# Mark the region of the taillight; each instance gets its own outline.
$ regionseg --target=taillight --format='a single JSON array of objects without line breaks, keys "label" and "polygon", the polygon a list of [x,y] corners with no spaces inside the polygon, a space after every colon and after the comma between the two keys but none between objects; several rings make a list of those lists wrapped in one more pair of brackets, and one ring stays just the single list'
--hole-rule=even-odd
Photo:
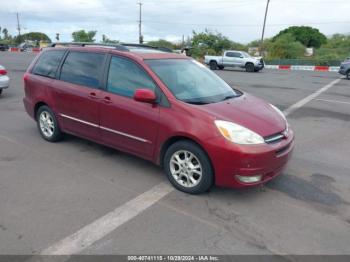
[{"label": "taillight", "polygon": [[7,70],[3,69],[0,69],[0,75],[7,75]]}]

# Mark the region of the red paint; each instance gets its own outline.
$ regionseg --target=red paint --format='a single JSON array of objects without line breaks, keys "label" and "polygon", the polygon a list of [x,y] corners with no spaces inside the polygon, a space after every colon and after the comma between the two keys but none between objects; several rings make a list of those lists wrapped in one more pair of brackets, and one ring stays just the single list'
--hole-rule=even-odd
[{"label": "red paint", "polygon": [[7,75],[7,70],[3,69],[0,69],[0,75]]},{"label": "red paint", "polygon": [[329,66],[315,66],[314,72],[315,71],[329,71]]},{"label": "red paint", "polygon": [[19,52],[20,51],[19,48],[15,47],[11,47],[10,50],[12,52]]},{"label": "red paint", "polygon": [[154,92],[154,91],[147,89],[137,89],[135,92],[134,96],[134,100],[136,101],[150,103],[155,103],[156,101],[156,96]]},{"label": "red paint", "polygon": [[[96,142],[110,146],[123,151],[128,152],[160,164],[162,149],[166,142],[175,137],[180,137],[192,140],[201,146],[208,155],[215,173],[215,185],[233,187],[246,187],[247,185],[236,180],[235,175],[251,176],[256,175],[263,175],[263,182],[267,181],[281,173],[291,155],[293,148],[293,131],[289,129],[288,136],[275,144],[245,145],[239,145],[226,140],[220,133],[214,123],[216,119],[230,121],[244,126],[263,136],[268,136],[281,132],[286,129],[285,122],[281,116],[264,101],[251,95],[245,94],[240,97],[217,103],[202,105],[193,105],[177,100],[170,91],[142,59],[165,59],[169,58],[190,59],[180,55],[163,53],[153,54],[141,54],[100,48],[84,47],[71,49],[77,50],[106,52],[130,58],[141,66],[152,78],[164,94],[169,102],[170,106],[161,106],[152,102],[154,93],[147,90],[138,90],[132,98],[116,95],[103,90],[87,88],[57,80],[34,75],[30,73],[35,62],[28,68],[25,78],[25,92],[24,105],[30,116],[34,117],[34,108],[39,103],[46,103],[56,114],[60,126],[63,131],[87,138]],[[101,128],[90,126],[62,117],[61,113],[96,125]],[[117,132],[144,139],[142,141],[121,135]],[[283,153],[277,152],[285,147]]]},{"label": "red paint", "polygon": [[291,65],[279,65],[279,69],[284,70],[290,70],[291,69]]}]

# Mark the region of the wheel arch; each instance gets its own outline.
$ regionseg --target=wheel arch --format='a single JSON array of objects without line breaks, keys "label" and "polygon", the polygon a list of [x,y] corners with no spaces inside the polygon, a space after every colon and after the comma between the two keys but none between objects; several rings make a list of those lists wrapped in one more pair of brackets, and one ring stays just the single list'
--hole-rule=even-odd
[{"label": "wheel arch", "polygon": [[36,120],[37,113],[40,107],[44,106],[48,106],[49,108],[49,105],[45,102],[43,101],[39,101],[35,104],[34,109],[34,117]]},{"label": "wheel arch", "polygon": [[177,135],[169,138],[162,144],[159,155],[158,160],[160,166],[162,167],[165,165],[163,165],[165,154],[169,147],[179,141],[188,141],[193,143],[200,147],[207,156],[210,162],[210,165],[212,169],[215,178],[215,170],[211,159],[205,148],[202,146],[200,142],[190,136],[184,135]]}]

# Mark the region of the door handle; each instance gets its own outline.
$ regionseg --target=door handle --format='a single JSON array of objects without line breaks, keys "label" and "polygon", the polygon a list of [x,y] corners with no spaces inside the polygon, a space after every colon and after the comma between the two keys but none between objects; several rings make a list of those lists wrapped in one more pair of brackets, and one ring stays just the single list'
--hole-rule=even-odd
[{"label": "door handle", "polygon": [[104,96],[103,102],[107,104],[111,104],[112,102],[110,97],[106,96],[105,98]]},{"label": "door handle", "polygon": [[98,99],[98,98],[95,92],[91,92],[89,95],[89,98],[94,99]]}]

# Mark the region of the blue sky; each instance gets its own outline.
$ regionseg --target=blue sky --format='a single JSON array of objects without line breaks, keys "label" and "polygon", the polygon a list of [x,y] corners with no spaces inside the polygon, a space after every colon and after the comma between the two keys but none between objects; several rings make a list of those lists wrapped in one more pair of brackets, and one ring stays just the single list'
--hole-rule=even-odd
[{"label": "blue sky", "polygon": [[[54,39],[56,33],[60,33],[62,41],[71,41],[71,32],[82,29],[98,31],[96,41],[101,41],[103,33],[110,38],[126,42],[138,42],[138,5],[136,0],[16,0],[12,1],[2,1],[0,12],[0,26],[8,28],[11,34],[17,34],[16,27],[16,12],[19,12],[22,32],[39,31],[46,33],[50,38]],[[153,40],[161,38],[173,41],[180,41],[183,35],[190,36],[193,30],[202,31],[206,28],[219,31],[234,41],[245,43],[260,38],[266,0],[143,0],[143,33],[145,41]],[[266,36],[272,36],[290,25],[308,25],[319,28],[324,34],[329,35],[336,33],[350,33],[350,0],[271,0],[269,13],[267,21]]]}]

